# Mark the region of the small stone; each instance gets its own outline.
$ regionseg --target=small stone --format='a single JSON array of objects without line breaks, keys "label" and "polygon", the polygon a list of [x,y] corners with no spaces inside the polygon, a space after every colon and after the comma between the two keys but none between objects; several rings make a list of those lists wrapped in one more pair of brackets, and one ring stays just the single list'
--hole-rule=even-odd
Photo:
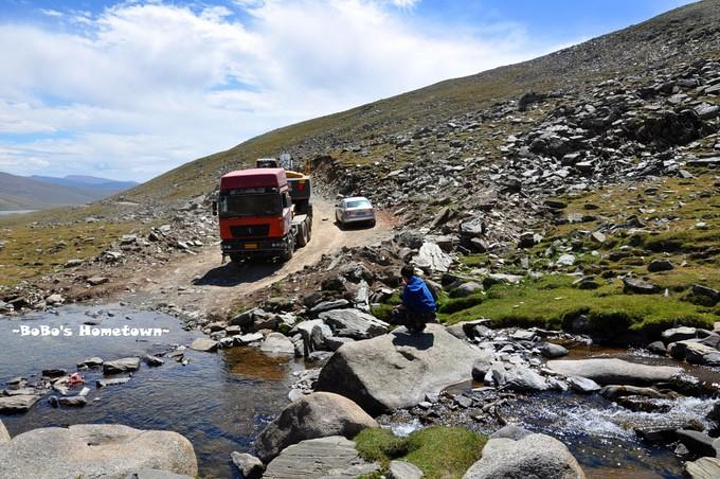
[{"label": "small stone", "polygon": [[98,276],[93,276],[87,280],[87,283],[91,285],[92,286],[96,286],[108,283],[109,281],[110,280],[106,277]]},{"label": "small stone", "polygon": [[162,359],[158,357],[153,355],[145,354],[143,357],[143,361],[149,366],[154,367],[161,366],[166,362]]},{"label": "small stone", "polygon": [[665,356],[667,351],[665,344],[661,341],[656,341],[652,343],[650,343],[647,347],[648,351],[650,351],[650,352],[658,355]]},{"label": "small stone", "polygon": [[686,327],[682,326],[680,327],[668,329],[662,332],[662,337],[666,344],[696,338],[697,336],[697,328],[691,327]]},{"label": "small stone", "polygon": [[104,362],[102,358],[96,357],[92,357],[76,364],[78,368],[84,367],[88,367],[89,368],[102,366]]},{"label": "small stone", "polygon": [[73,396],[65,396],[59,398],[59,405],[66,407],[84,407],[87,403],[87,398],[83,396],[79,395]]},{"label": "small stone", "polygon": [[559,357],[565,356],[570,353],[566,348],[560,345],[552,343],[547,342],[544,343],[538,348],[543,356],[550,359],[560,358]]},{"label": "small stone", "polygon": [[567,207],[567,203],[563,201],[556,199],[549,198],[544,201],[545,205],[552,209],[563,209]]},{"label": "small stone", "polygon": [[567,378],[571,389],[579,393],[583,393],[585,394],[599,391],[601,388],[596,382],[590,379],[578,376],[572,376]]},{"label": "small stone", "polygon": [[265,466],[259,458],[246,453],[232,452],[231,457],[233,464],[237,467],[241,474],[241,477],[245,479],[259,479],[265,470]]},{"label": "small stone", "polygon": [[558,259],[556,262],[557,265],[562,266],[573,266],[576,262],[576,258],[574,255],[570,254],[562,254]]},{"label": "small stone", "polygon": [[647,270],[650,272],[656,272],[669,271],[674,269],[673,265],[670,261],[664,260],[654,260],[648,265]]},{"label": "small stone", "polygon": [[624,286],[624,292],[626,293],[631,292],[637,294],[655,294],[660,292],[660,288],[656,285],[639,279],[633,278],[623,278]]},{"label": "small stone", "polygon": [[423,476],[423,472],[416,466],[407,462],[398,460],[394,460],[390,462],[387,479],[421,479]]}]

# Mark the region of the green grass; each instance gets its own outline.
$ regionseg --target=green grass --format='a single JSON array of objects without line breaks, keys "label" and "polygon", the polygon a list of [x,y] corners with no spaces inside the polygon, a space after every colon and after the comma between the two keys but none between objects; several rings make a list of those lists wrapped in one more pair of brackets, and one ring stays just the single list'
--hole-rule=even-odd
[{"label": "green grass", "polygon": [[467,309],[482,304],[485,298],[485,293],[479,292],[466,297],[458,298],[449,298],[438,301],[439,305],[438,312],[441,314],[450,314]]},{"label": "green grass", "polygon": [[390,322],[392,315],[392,311],[394,307],[402,302],[400,295],[400,292],[396,292],[384,303],[372,308],[371,313],[377,318],[386,322]]},{"label": "green grass", "polygon": [[355,438],[357,449],[362,457],[370,461],[379,461],[385,468],[391,460],[397,459],[412,463],[422,470],[426,479],[460,479],[473,463],[480,459],[482,449],[488,439],[465,428],[433,426],[413,432],[406,438],[398,438],[386,429],[366,429]]},{"label": "green grass", "polygon": [[450,314],[440,314],[441,320],[449,324],[481,318],[490,318],[498,325],[513,325],[551,327],[567,327],[571,321],[583,314],[588,316],[593,327],[600,332],[611,333],[622,333],[628,330],[652,334],[677,324],[711,327],[714,322],[720,320],[716,310],[684,301],[678,296],[623,294],[620,280],[594,290],[582,290],[572,287],[571,283],[574,278],[566,276],[547,276],[539,280],[529,281],[517,286],[505,285],[494,285],[487,293],[487,298],[482,304]]},{"label": "green grass", "polygon": [[489,256],[486,254],[477,254],[475,255],[464,255],[460,257],[460,263],[468,267],[475,267],[484,266],[488,264],[489,260]]},{"label": "green grass", "polygon": [[142,234],[148,227],[135,222],[101,223],[89,224],[81,223],[73,224],[59,223],[49,224],[37,223],[23,224],[15,220],[0,223],[0,240],[5,242],[4,248],[0,249],[0,286],[11,286],[20,282],[62,270],[65,263],[71,259],[90,260],[109,247],[111,243],[125,234],[134,233]]}]

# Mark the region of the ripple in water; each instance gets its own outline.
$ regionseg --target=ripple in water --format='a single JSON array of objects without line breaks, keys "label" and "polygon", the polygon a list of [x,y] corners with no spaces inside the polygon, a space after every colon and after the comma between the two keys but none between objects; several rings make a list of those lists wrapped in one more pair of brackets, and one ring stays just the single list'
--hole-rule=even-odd
[{"label": "ripple in water", "polygon": [[518,399],[503,409],[503,415],[509,422],[516,423],[532,431],[548,434],[561,440],[567,445],[591,478],[617,477],[622,478],[674,478],[682,476],[682,465],[670,446],[655,446],[643,443],[635,434],[634,428],[641,427],[682,426],[693,422],[708,426],[712,426],[705,418],[717,401],[690,397],[674,400],[653,400],[654,403],[669,406],[669,410],[665,412],[634,412],[596,395],[591,396],[560,395],[547,393]]}]

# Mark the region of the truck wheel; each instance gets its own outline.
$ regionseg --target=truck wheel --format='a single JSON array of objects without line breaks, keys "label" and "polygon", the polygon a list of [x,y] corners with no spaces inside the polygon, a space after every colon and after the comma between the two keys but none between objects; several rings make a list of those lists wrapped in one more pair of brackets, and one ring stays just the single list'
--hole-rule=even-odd
[{"label": "truck wheel", "polygon": [[301,224],[298,231],[297,238],[297,244],[298,248],[302,248],[303,247],[307,244],[308,240],[308,236],[309,234],[307,228],[305,224]]},{"label": "truck wheel", "polygon": [[290,240],[287,250],[284,251],[281,255],[282,262],[283,261],[288,261],[293,257],[295,244],[294,240]]},{"label": "truck wheel", "polygon": [[243,256],[240,254],[236,253],[232,253],[229,255],[231,262],[236,263],[241,263],[243,260]]}]

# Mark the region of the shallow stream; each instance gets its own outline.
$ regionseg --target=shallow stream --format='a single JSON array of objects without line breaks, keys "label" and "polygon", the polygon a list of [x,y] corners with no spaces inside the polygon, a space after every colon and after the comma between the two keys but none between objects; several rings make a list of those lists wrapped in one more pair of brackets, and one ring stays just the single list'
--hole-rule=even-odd
[{"label": "shallow stream", "polygon": [[[0,415],[12,436],[39,427],[92,423],[118,423],[141,429],[174,430],[190,439],[198,456],[201,475],[209,477],[234,477],[229,455],[233,451],[245,452],[251,450],[251,442],[260,429],[288,403],[287,394],[294,370],[303,369],[303,363],[283,357],[269,357],[252,348],[233,348],[215,354],[185,350],[185,356],[190,362],[185,366],[167,357],[164,365],[152,369],[143,364],[127,384],[102,388],[95,388],[95,380],[103,378],[101,369],[90,370],[82,373],[91,390],[88,405],[81,409],[51,407],[46,397],[25,414]],[[60,368],[75,371],[77,363],[93,356],[108,360],[168,350],[175,344],[189,345],[200,333],[183,331],[177,319],[160,313],[135,311],[113,305],[101,307],[63,307],[58,316],[50,314],[27,316],[22,319],[0,320],[0,384],[16,376],[37,379],[43,369]],[[97,328],[130,326],[160,328],[168,331],[163,336],[143,339],[132,337],[80,337],[80,328],[86,321],[97,322]],[[23,336],[12,332],[23,325],[33,327],[46,326],[69,329],[74,333],[72,337],[60,336],[53,337]]]},{"label": "shallow stream", "polygon": [[[253,438],[288,402],[287,395],[295,371],[304,369],[304,362],[284,357],[269,357],[252,348],[233,348],[213,354],[185,350],[189,363],[185,366],[168,357],[163,367],[151,368],[143,364],[127,384],[96,389],[95,381],[103,378],[101,369],[92,369],[82,373],[91,389],[88,405],[80,409],[50,407],[47,397],[25,414],[0,416],[13,436],[33,428],[88,423],[118,423],[142,429],[174,430],[187,437],[195,446],[202,477],[238,477],[229,459],[231,451],[250,452]],[[565,442],[591,478],[649,479],[682,477],[682,461],[673,453],[673,446],[644,444],[633,432],[633,427],[685,423],[689,421],[703,421],[716,400],[692,398],[671,401],[667,413],[632,412],[597,395],[581,396],[575,394],[541,393],[519,396],[502,407],[501,414],[507,421],[519,424],[531,430],[550,434]],[[19,375],[34,381],[43,369],[60,368],[75,371],[76,363],[95,355],[107,360],[171,350],[177,344],[188,345],[202,333],[183,331],[177,319],[160,313],[138,311],[115,305],[97,307],[62,307],[57,314],[36,314],[17,319],[0,320],[0,384]],[[609,356],[658,365],[678,365],[675,361],[621,350],[575,349],[570,358]],[[93,328],[160,328],[163,336],[144,338],[128,336],[114,337],[80,336],[80,328],[90,322]],[[58,336],[23,336],[15,331],[43,326],[54,328],[65,327]],[[705,381],[720,383],[720,372],[707,368],[685,366],[689,372]],[[421,425],[410,420],[394,424],[396,431],[406,434]],[[466,425],[485,433],[492,433],[469,420]],[[472,388],[471,383],[453,389]]]}]

